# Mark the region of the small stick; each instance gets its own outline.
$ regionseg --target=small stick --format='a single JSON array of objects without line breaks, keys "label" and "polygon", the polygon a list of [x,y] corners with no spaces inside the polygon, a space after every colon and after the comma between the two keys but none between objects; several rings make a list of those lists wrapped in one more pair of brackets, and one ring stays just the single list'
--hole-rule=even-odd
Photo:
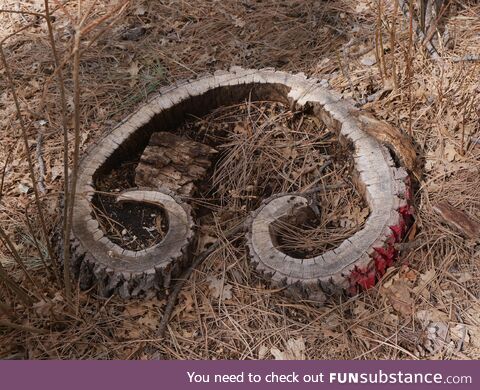
[{"label": "small stick", "polygon": [[17,324],[6,320],[0,320],[0,326],[28,332],[35,333],[42,333],[46,332],[46,330],[29,326]]},{"label": "small stick", "polygon": [[[218,240],[196,258],[190,266],[186,269],[178,280],[172,292],[168,298],[164,313],[159,325],[158,334],[159,338],[163,338],[171,315],[180,293],[184,285],[195,269],[201,265],[207,258],[221,246],[222,241]],[[231,239],[235,235],[244,231],[244,225],[240,224],[225,235],[225,239]]]},{"label": "small stick", "polygon": [[36,156],[39,170],[38,185],[39,190],[43,195],[45,192],[45,186],[44,182],[45,174],[45,165],[42,154],[43,136],[43,131],[39,130],[36,142]]},{"label": "small stick", "polygon": [[462,57],[454,57],[452,58],[452,62],[473,62],[480,61],[480,55],[473,54],[469,54]]},{"label": "small stick", "polygon": [[424,44],[429,54],[433,60],[439,60],[440,58],[437,50],[430,41],[431,40],[426,40],[425,34],[422,31],[420,27],[414,19],[413,12],[411,15],[411,5],[410,1],[406,0],[400,0],[399,4],[403,14],[406,19],[410,21],[412,27],[416,34],[419,41]]}]

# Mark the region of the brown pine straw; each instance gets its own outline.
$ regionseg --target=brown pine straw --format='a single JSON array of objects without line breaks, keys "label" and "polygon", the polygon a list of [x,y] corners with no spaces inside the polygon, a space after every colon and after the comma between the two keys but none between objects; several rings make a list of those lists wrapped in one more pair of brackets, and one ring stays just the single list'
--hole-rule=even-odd
[{"label": "brown pine straw", "polygon": [[[324,2],[308,1],[194,2],[190,0],[182,2],[163,2],[154,8],[136,1],[85,35],[80,57],[80,152],[160,87],[234,64],[249,68],[271,67],[325,78],[333,89],[366,104],[362,107],[406,132],[410,123],[419,154],[427,163],[416,194],[417,222],[410,236],[419,244],[402,251],[401,259],[373,290],[317,308],[313,303],[294,301],[270,286],[252,269],[240,244],[223,239],[225,223],[215,221],[206,233],[224,244],[193,271],[180,292],[163,339],[158,337],[158,323],[165,311],[166,299],[154,297],[126,302],[114,297],[105,300],[95,296],[94,290],[82,292],[72,283],[73,310],[67,308],[61,287],[42,269],[31,266],[41,258],[31,239],[27,244],[20,237],[32,235],[25,223],[25,201],[34,201],[33,187],[26,195],[18,191],[18,183],[29,184],[26,150],[16,145],[20,131],[3,66],[0,70],[0,124],[3,128],[0,146],[0,162],[7,163],[3,180],[1,224],[29,273],[40,286],[47,302],[41,303],[9,251],[0,247],[0,261],[8,276],[0,277],[0,300],[15,312],[15,317],[1,317],[2,321],[49,330],[41,334],[1,324],[0,358],[199,359],[273,359],[272,347],[284,352],[290,339],[303,339],[305,359],[479,359],[478,331],[480,256],[477,246],[438,220],[432,207],[445,199],[480,222],[478,178],[480,149],[474,140],[479,137],[478,62],[467,59],[478,58],[479,6],[475,1],[454,2],[445,18],[451,39],[437,47],[441,62],[432,60],[414,33],[411,51],[411,74],[406,76],[409,19],[394,10],[394,2],[383,2],[383,51],[388,75],[396,74],[395,89],[383,83],[378,67],[361,64],[363,58],[375,57],[374,38],[379,11],[374,7],[357,10],[358,2],[339,0]],[[45,186],[47,194],[63,192],[64,128],[70,140],[68,155],[73,156],[73,133],[72,30],[78,10],[75,2],[50,2],[53,31],[60,61],[55,68],[46,22],[34,18],[43,12],[23,1],[17,13],[0,13],[1,38],[21,29],[3,46],[27,127],[30,153],[35,151],[35,124],[40,118],[48,121],[44,135]],[[416,315],[422,311],[443,317],[451,337],[436,354],[421,357],[416,351],[424,335],[424,327]],[[413,302],[411,315],[397,311],[388,293],[388,284],[400,280],[406,282]],[[50,197],[42,198],[48,233],[55,227],[60,208]],[[85,26],[116,9],[118,1],[98,2]],[[64,71],[67,126],[63,123],[58,74],[59,67]],[[33,209],[30,219],[40,246],[45,247],[38,216]],[[135,42],[121,37],[137,25],[146,30]],[[348,61],[348,74],[343,74],[334,53],[339,51]],[[227,300],[216,297],[215,282],[232,295]],[[191,205],[204,203],[215,211],[209,200],[194,198]],[[91,8],[92,0],[81,1],[83,12]],[[12,9],[12,1],[2,0],[0,8]],[[23,292],[32,301],[33,309],[20,296]],[[411,84],[411,105],[408,89]]]}]

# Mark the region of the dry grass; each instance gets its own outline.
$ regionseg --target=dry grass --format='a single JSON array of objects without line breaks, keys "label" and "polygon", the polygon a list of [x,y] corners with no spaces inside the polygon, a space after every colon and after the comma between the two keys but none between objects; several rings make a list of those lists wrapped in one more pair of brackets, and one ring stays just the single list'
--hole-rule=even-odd
[{"label": "dry grass", "polygon": [[[426,358],[480,359],[479,284],[480,251],[477,244],[463,239],[457,232],[440,223],[431,206],[444,198],[480,221],[479,158],[479,69],[478,62],[456,61],[457,57],[479,54],[480,8],[474,1],[454,2],[447,23],[450,40],[438,46],[443,61],[432,61],[417,43],[408,51],[408,22],[385,5],[381,27],[377,23],[376,1],[271,1],[226,2],[176,1],[142,7],[139,1],[128,7],[116,23],[83,53],[81,61],[81,144],[83,148],[128,113],[161,85],[232,65],[251,67],[272,66],[328,79],[332,87],[394,125],[412,133],[425,164],[425,175],[416,194],[417,220],[412,236],[419,246],[403,253],[400,260],[375,288],[343,302],[331,302],[321,309],[307,302],[293,302],[267,285],[250,267],[238,241],[228,242],[211,256],[189,280],[176,307],[165,339],[158,339],[155,332],[165,301],[157,298],[125,303],[114,297],[105,301],[88,292],[74,291],[73,306],[67,306],[61,291],[46,273],[35,245],[36,236],[27,229],[25,207],[32,201],[31,186],[11,94],[7,91],[4,68],[0,68],[0,123],[3,127],[0,160],[4,170],[1,203],[1,225],[12,239],[29,272],[41,283],[44,298],[27,310],[2,284],[0,296],[13,310],[0,306],[0,356],[7,358],[120,358],[245,359],[272,358],[278,351],[287,352],[295,339],[297,348],[289,356],[317,359],[408,359],[420,356],[417,351],[424,342],[424,325],[418,313],[426,314],[431,321],[446,325],[449,339]],[[57,198],[62,188],[62,122],[58,90],[52,77],[54,67],[47,40],[45,23],[27,15],[0,13],[1,37],[34,21],[34,25],[8,41],[5,50],[15,81],[33,154],[41,132],[45,176],[44,208],[48,221],[55,221],[59,213]],[[56,11],[54,24],[60,55],[66,55],[73,33],[70,22],[62,11]],[[67,65],[66,88],[69,131],[73,138],[73,86]],[[25,278],[2,245],[1,262],[15,279],[25,284]],[[95,16],[101,16],[114,6],[114,1],[96,4]],[[244,142],[236,138],[230,140],[234,153],[247,152]],[[216,237],[222,230],[222,218],[204,235]],[[383,51],[374,49],[375,32],[383,34]],[[135,32],[133,27],[145,28],[136,41],[124,39]],[[241,201],[226,193],[223,200],[241,208]],[[20,9],[35,10],[36,2],[22,2]],[[35,211],[28,214],[35,229],[40,225]],[[0,7],[14,9],[16,2],[3,0]],[[225,181],[219,170],[218,185]],[[272,155],[271,164],[276,164],[278,156]],[[390,40],[395,25],[394,45]],[[74,14],[73,4],[66,7]]]}]

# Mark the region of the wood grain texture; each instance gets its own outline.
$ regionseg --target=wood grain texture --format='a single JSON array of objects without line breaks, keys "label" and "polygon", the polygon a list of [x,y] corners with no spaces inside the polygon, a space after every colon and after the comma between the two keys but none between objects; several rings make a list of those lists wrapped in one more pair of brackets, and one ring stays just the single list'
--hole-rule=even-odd
[{"label": "wood grain texture", "polygon": [[440,217],[443,222],[456,229],[460,232],[466,237],[473,240],[480,240],[480,223],[474,220],[466,213],[454,207],[447,202],[443,201],[433,205],[433,209]]},{"label": "wood grain texture", "polygon": [[156,188],[166,188],[177,194],[192,196],[195,188],[194,182],[204,178],[207,171],[211,164],[210,157],[218,152],[215,149],[201,143],[197,142],[166,132],[154,132],[151,137],[148,145],[142,155],[136,170],[135,182],[138,186]]}]

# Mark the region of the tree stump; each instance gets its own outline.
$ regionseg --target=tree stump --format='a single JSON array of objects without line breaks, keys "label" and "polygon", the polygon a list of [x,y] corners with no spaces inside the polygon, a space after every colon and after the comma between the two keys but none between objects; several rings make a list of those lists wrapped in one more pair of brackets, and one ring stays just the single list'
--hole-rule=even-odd
[{"label": "tree stump", "polygon": [[[290,291],[302,297],[320,301],[324,300],[324,292],[346,291],[353,293],[373,285],[391,264],[396,254],[394,244],[403,238],[411,214],[409,180],[406,170],[396,166],[383,142],[393,147],[401,161],[411,170],[416,169],[415,153],[400,151],[410,140],[385,139],[379,129],[387,125],[358,110],[336,93],[322,87],[318,80],[299,74],[294,75],[269,69],[247,70],[235,67],[228,72],[221,72],[159,90],[160,94],[141,107],[87,150],[80,164],[76,190],[78,195],[74,208],[72,245],[74,258],[73,268],[83,287],[87,287],[96,281],[101,294],[117,293],[124,297],[138,296],[151,289],[162,289],[169,284],[170,278],[178,276],[185,263],[189,243],[193,236],[193,221],[189,207],[174,194],[158,188],[167,186],[181,194],[190,193],[192,181],[204,174],[208,166],[208,156],[214,152],[211,148],[186,142],[179,137],[158,133],[152,136],[158,129],[173,130],[189,116],[201,117],[219,106],[236,104],[246,100],[272,100],[299,107],[309,105],[316,116],[339,135],[340,141],[350,146],[354,156],[356,185],[369,205],[371,212],[363,228],[337,248],[312,258],[296,259],[278,250],[272,237],[271,225],[276,220],[308,206],[306,198],[299,195],[280,194],[264,201],[247,222],[247,243],[252,264],[275,284],[289,286]],[[128,251],[114,244],[104,235],[95,219],[91,202],[95,190],[93,184],[96,176],[146,147],[137,171],[137,183],[152,186],[157,189],[134,189],[119,195],[119,201],[151,202],[163,206],[169,218],[169,231],[161,243],[144,251]]]}]

